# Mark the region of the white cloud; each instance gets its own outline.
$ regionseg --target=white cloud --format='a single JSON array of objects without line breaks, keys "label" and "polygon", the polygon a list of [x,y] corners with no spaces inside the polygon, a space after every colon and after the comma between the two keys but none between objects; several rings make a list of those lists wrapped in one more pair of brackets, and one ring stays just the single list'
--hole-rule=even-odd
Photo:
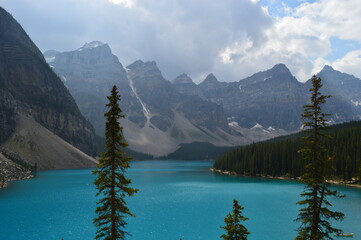
[{"label": "white cloud", "polygon": [[155,60],[163,73],[169,79],[185,72],[198,82],[211,71],[222,81],[235,81],[271,67],[280,62],[285,63],[300,80],[307,80],[326,63],[334,66],[341,70],[348,70],[357,76],[361,76],[356,67],[361,65],[359,50],[354,50],[332,63],[327,59],[333,49],[330,39],[336,38],[361,42],[361,31],[357,30],[361,23],[361,5],[358,0],[321,0],[311,3],[302,0],[298,7],[291,8],[287,3],[279,4],[281,15],[275,16],[268,13],[277,1],[268,0],[268,6],[261,6],[266,1],[252,0],[224,0],[220,1],[198,0],[149,0],[145,1],[127,0],[10,0],[0,0],[0,5],[10,12],[23,26],[30,36],[42,50],[55,49],[63,51],[73,50],[92,40],[99,40],[108,43],[125,66],[138,59]]},{"label": "white cloud", "polygon": [[[322,0],[312,3],[304,2],[292,10],[287,4],[283,3],[281,5],[286,16],[282,17],[275,17],[273,23],[266,31],[266,37],[264,43],[254,48],[247,48],[243,45],[234,43],[226,47],[224,51],[220,54],[224,63],[237,65],[254,70],[258,68],[266,68],[279,62],[285,63],[296,76],[299,80],[304,81],[308,79],[314,74],[321,70],[324,64],[330,64],[342,70],[347,70],[361,77],[361,71],[356,71],[361,63],[360,51],[355,51],[351,52],[341,59],[334,62],[327,61],[327,58],[333,51],[330,39],[334,38],[357,41],[361,42],[361,32],[357,30],[361,23],[361,6],[357,0],[350,0],[342,1],[342,5],[339,0]],[[241,57],[236,61],[231,61],[230,55],[235,53],[241,53]]]},{"label": "white cloud", "polygon": [[[349,72],[361,77],[360,65],[361,63],[360,50],[353,51],[348,53],[343,57],[333,62],[327,60],[327,55],[333,51],[330,41],[331,38],[336,38],[346,40],[351,40],[361,42],[361,32],[357,30],[361,23],[361,6],[358,0],[345,0],[341,2],[337,0],[323,0],[313,3],[305,3],[297,8],[294,15],[296,20],[300,31],[305,31],[305,34],[314,37],[318,37],[320,41],[312,43],[308,43],[307,46],[313,46],[318,50],[315,56],[316,58],[313,62],[314,67],[313,71],[321,69],[323,64],[329,64],[342,71]],[[311,56],[311,52],[306,52],[307,56]],[[302,22],[296,19],[303,19]]]},{"label": "white cloud", "polygon": [[239,42],[235,42],[231,45],[233,46],[226,47],[220,54],[221,59],[222,63],[226,64],[230,64],[235,63],[235,59],[239,60],[237,61],[243,61],[239,59],[243,57],[244,57],[251,48],[252,50],[253,45],[253,41],[249,38],[245,39],[243,40],[245,41]]},{"label": "white cloud", "polygon": [[111,3],[126,6],[124,7],[130,8],[134,7],[135,3],[133,0],[107,0]]},{"label": "white cloud", "polygon": [[334,36],[349,40],[356,40],[361,41],[361,32],[355,30],[359,28],[361,19],[361,6],[359,0],[344,0],[341,2],[338,0],[322,0],[314,3],[305,3],[296,9],[295,16],[307,19],[310,23],[313,23],[308,26],[316,32],[326,37],[330,37]]},{"label": "white cloud", "polygon": [[334,68],[343,72],[344,72],[355,75],[355,76],[360,77],[361,75],[361,68],[360,70],[361,62],[361,49],[359,50],[351,51],[342,58],[335,61],[331,63]]}]

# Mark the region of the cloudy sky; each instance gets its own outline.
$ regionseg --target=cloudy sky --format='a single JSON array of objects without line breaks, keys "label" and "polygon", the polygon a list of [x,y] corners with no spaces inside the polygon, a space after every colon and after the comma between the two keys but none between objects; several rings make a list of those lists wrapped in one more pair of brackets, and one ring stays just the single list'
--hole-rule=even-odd
[{"label": "cloudy sky", "polygon": [[170,80],[182,73],[186,73],[199,83],[209,73],[214,73],[220,81],[237,81],[256,72],[268,69],[278,63],[285,63],[300,81],[305,81],[327,64],[338,70],[361,77],[361,5],[359,0],[217,0],[0,0],[0,5],[15,17],[42,51],[53,49],[61,51],[70,51],[81,47],[84,43],[96,40],[108,43],[121,62],[125,66],[138,59],[146,61],[155,60],[165,77]]}]

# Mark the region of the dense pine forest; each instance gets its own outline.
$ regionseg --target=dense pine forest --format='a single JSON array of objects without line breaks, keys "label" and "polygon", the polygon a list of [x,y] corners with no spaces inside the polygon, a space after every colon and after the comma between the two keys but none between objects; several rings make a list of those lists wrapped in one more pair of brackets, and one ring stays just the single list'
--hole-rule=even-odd
[{"label": "dense pine forest", "polygon": [[[303,142],[302,137],[304,133],[299,133],[249,145],[240,147],[221,156],[214,162],[214,168],[224,171],[229,171],[244,175],[256,176],[260,175],[267,176],[283,176],[295,178],[301,176],[304,172],[305,163],[301,160],[301,156],[298,152]],[[337,179],[347,181],[351,181],[354,177],[360,181],[361,177],[361,121],[353,122],[335,125],[324,132],[331,137],[324,141],[324,146],[329,150],[328,154],[334,157],[334,171],[330,174]]]}]

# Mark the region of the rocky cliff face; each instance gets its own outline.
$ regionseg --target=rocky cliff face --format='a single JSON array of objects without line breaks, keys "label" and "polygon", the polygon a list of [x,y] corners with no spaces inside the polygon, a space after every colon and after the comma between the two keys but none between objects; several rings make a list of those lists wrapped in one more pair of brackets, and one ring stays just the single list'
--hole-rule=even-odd
[{"label": "rocky cliff face", "polygon": [[289,71],[285,65],[279,64],[269,70],[257,73],[249,77],[238,82],[227,83],[218,81],[213,75],[209,75],[203,82],[198,85],[200,96],[206,99],[216,103],[224,107],[227,116],[230,121],[235,122],[240,126],[246,128],[252,128],[258,124],[267,128],[271,127],[275,129],[283,129],[289,131],[299,128],[300,124],[300,112],[307,96],[301,92],[302,86]]},{"label": "rocky cliff face", "polygon": [[209,101],[203,100],[198,95],[193,95],[190,97],[177,90],[171,83],[163,77],[155,62],[143,62],[139,60],[128,66],[128,76],[142,100],[145,104],[152,115],[149,121],[156,126],[156,127],[165,131],[171,127],[174,119],[174,111],[180,112],[195,125],[206,128],[213,131],[217,128],[223,129],[225,131],[229,131],[228,125],[222,107]]},{"label": "rocky cliff face", "polygon": [[[198,85],[190,84],[188,80],[181,79],[177,81],[173,81],[175,87],[180,91],[195,94],[206,100],[212,101],[223,107],[226,115],[230,124],[249,129],[262,129],[266,132],[269,129],[282,129],[288,132],[297,131],[301,125],[300,113],[302,112],[302,106],[308,103],[309,99],[309,95],[310,81],[303,83],[299,83],[284,64],[277,64],[271,69],[257,73],[238,82],[227,83],[218,81],[216,77],[212,74],[208,75],[205,80]],[[336,71],[327,66],[318,74],[323,80],[324,86],[323,93],[332,95],[325,105],[325,111],[332,114],[331,122],[336,123],[359,119],[361,104],[361,81],[353,76]]]},{"label": "rocky cliff face", "polygon": [[332,97],[327,102],[324,110],[332,114],[331,118],[333,122],[343,122],[353,120],[359,120],[361,117],[361,80],[351,75],[334,70],[332,67],[326,65],[317,75],[323,79],[325,94],[330,94]]},{"label": "rocky cliff face", "polygon": [[[154,61],[146,62],[139,60],[131,64],[124,69],[122,65],[112,53],[108,45],[100,42],[91,42],[74,51],[61,53],[55,51],[51,51],[44,54],[49,63],[63,80],[74,96],[82,112],[96,127],[98,134],[103,135],[103,116],[105,100],[112,85],[119,85],[122,97],[121,106],[127,118],[122,123],[124,127],[124,134],[133,150],[158,156],[174,151],[180,144],[198,141],[208,142],[222,146],[244,144],[269,138],[296,131],[301,127],[301,120],[302,106],[309,102],[309,83],[299,83],[284,64],[278,64],[268,70],[260,72],[237,82],[228,83],[219,81],[213,74],[209,74],[201,84],[195,84],[189,76],[183,74],[171,81],[165,79]],[[351,85],[358,84],[358,81],[349,80],[350,76],[336,74],[337,72],[326,67],[322,72],[325,85],[325,95],[330,92],[333,96],[326,105],[326,110],[333,114],[332,122],[341,122],[358,118],[359,114],[356,108],[360,106],[357,90],[346,99],[349,90],[339,91],[340,86],[332,82],[339,82],[331,78],[343,78],[346,83],[353,81]]]},{"label": "rocky cliff face", "polygon": [[199,95],[198,89],[197,86],[189,76],[185,74],[182,74],[172,80],[172,83],[175,89],[176,89],[181,93],[185,95]]},{"label": "rocky cliff face", "polygon": [[123,111],[131,113],[128,117],[133,121],[140,125],[144,125],[145,117],[142,113],[140,104],[132,93],[127,79],[126,71],[116,56],[111,53],[111,49],[108,45],[98,41],[94,41],[86,44],[82,47],[74,51],[60,53],[54,50],[46,51],[44,55],[49,64],[63,81],[70,91],[77,103],[83,115],[91,121],[98,135],[104,135],[105,120],[103,115],[106,111],[105,105],[112,86],[117,85],[120,91],[122,98]]},{"label": "rocky cliff face", "polygon": [[67,89],[62,82],[49,66],[46,62],[42,54],[22,28],[10,14],[0,7],[0,134],[0,144],[5,144],[16,131],[20,117],[24,115],[34,120],[42,126],[76,147],[89,154],[94,154],[94,131],[92,126],[81,114],[74,100]]},{"label": "rocky cliff face", "polygon": [[328,87],[332,89],[340,95],[350,100],[351,103],[355,105],[361,100],[361,80],[352,75],[338,71],[334,69],[330,66],[326,65],[317,75],[323,79],[325,87]]},{"label": "rocky cliff face", "polygon": [[2,88],[0,88],[0,127],[1,131],[0,138],[0,143],[4,142],[4,141],[10,137],[12,133],[15,129],[15,124],[16,122],[14,108],[13,106],[14,100],[12,96]]},{"label": "rocky cliff face", "polygon": [[232,134],[222,107],[209,101],[203,99],[196,95],[190,96],[176,89],[174,85],[163,77],[155,62],[145,62],[138,60],[124,69],[117,57],[112,54],[108,45],[97,41],[89,43],[74,51],[60,53],[55,50],[43,53],[48,62],[62,79],[76,100],[82,113],[93,123],[99,135],[103,135],[104,129],[104,117],[106,98],[112,85],[116,85],[120,88],[121,100],[120,105],[127,118],[123,123],[125,136],[131,148],[137,151],[158,156],[170,153],[176,149],[180,144],[195,141],[205,141],[223,145],[229,145],[238,144],[239,140],[231,139],[224,139],[224,134]]},{"label": "rocky cliff face", "polygon": [[28,179],[32,177],[31,172],[27,166],[22,166],[19,162],[20,160],[21,164],[23,160],[18,158],[20,157],[11,153],[6,150],[7,149],[0,148],[0,189],[6,187],[8,183],[8,182],[18,180]]}]

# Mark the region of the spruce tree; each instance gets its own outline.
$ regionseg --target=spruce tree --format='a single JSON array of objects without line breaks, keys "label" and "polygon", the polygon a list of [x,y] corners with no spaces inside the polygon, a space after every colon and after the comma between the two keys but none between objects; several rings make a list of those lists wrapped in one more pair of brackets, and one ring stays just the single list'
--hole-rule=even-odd
[{"label": "spruce tree", "polygon": [[125,117],[122,112],[118,104],[120,97],[116,86],[112,86],[111,95],[107,97],[109,102],[106,106],[109,111],[103,115],[106,117],[105,138],[105,146],[106,152],[102,154],[97,167],[93,172],[96,176],[94,183],[98,191],[96,195],[102,198],[97,202],[96,217],[93,221],[97,229],[95,239],[104,239],[108,240],[125,239],[129,233],[125,231],[126,221],[126,217],[130,216],[135,217],[130,211],[126,204],[125,197],[134,195],[139,190],[129,187],[131,180],[124,176],[126,170],[129,166],[130,157],[125,156],[124,148],[128,145],[123,139],[122,128],[119,123],[120,119]]},{"label": "spruce tree", "polygon": [[328,199],[329,196],[342,197],[337,191],[332,190],[327,186],[326,179],[332,168],[332,157],[327,156],[327,150],[322,144],[322,139],[329,137],[322,132],[329,126],[325,118],[330,115],[322,112],[322,106],[330,96],[321,94],[320,90],[322,86],[321,78],[313,76],[312,80],[311,97],[311,103],[304,106],[304,111],[302,115],[304,119],[303,124],[306,134],[304,138],[305,144],[299,151],[306,164],[306,168],[301,180],[305,185],[304,191],[301,195],[304,199],[297,203],[303,207],[299,210],[299,214],[296,220],[301,222],[301,226],[298,229],[298,235],[295,240],[315,240],[332,239],[332,233],[342,231],[331,226],[330,220],[342,220],[344,217],[344,213],[333,211],[328,208],[332,206]]},{"label": "spruce tree", "polygon": [[250,232],[248,232],[247,228],[240,223],[243,221],[245,221],[249,218],[247,218],[242,215],[242,211],[244,208],[238,204],[238,201],[234,199],[233,202],[233,212],[228,214],[225,218],[224,220],[226,224],[226,226],[220,227],[226,231],[227,232],[219,237],[225,240],[246,240],[248,234],[249,236]]}]

